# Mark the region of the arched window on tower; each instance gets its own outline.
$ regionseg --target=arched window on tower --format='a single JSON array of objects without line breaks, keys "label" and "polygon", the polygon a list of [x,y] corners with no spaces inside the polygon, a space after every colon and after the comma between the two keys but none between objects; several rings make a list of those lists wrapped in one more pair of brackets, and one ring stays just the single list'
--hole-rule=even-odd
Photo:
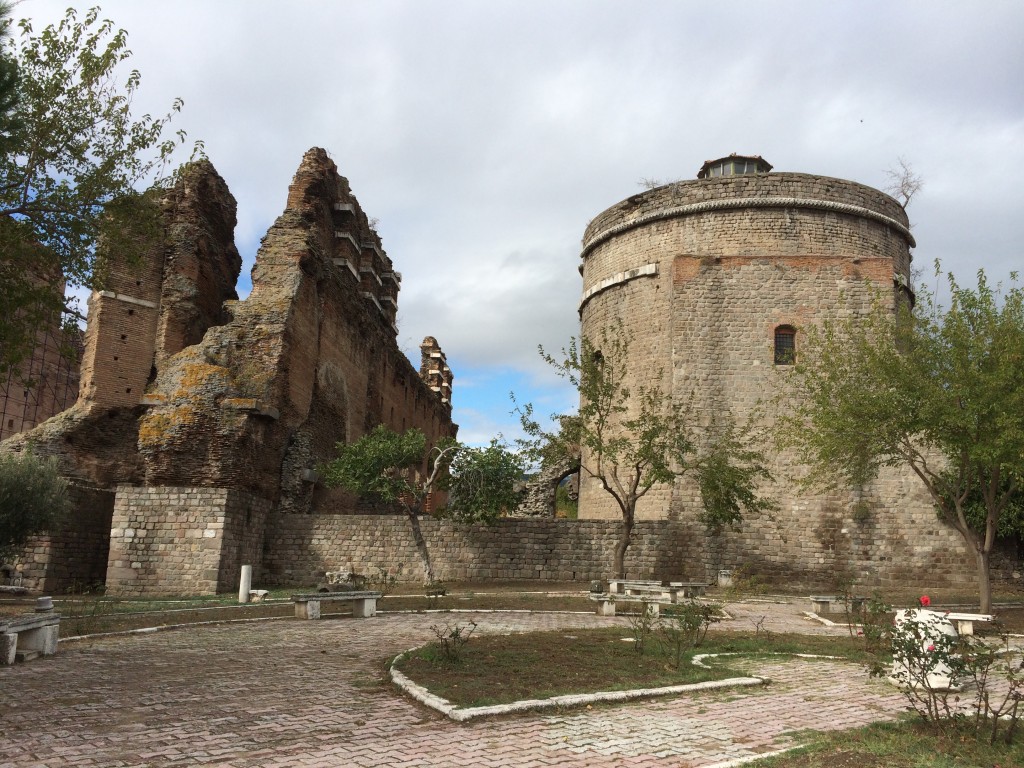
[{"label": "arched window on tower", "polygon": [[780,325],[775,328],[774,337],[774,365],[794,365],[796,361],[796,330],[793,326],[785,325]]}]

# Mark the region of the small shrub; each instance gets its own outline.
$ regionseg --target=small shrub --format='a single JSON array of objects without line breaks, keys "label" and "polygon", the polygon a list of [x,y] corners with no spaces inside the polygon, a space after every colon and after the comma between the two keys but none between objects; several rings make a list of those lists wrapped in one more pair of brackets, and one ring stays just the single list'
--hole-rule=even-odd
[{"label": "small shrub", "polygon": [[434,608],[437,606],[439,599],[447,594],[447,590],[443,582],[437,581],[432,581],[425,586],[425,595],[428,600],[428,608]]},{"label": "small shrub", "polygon": [[891,606],[882,599],[876,591],[872,596],[861,604],[859,610],[854,610],[852,601],[847,602],[847,619],[851,634],[863,638],[866,651],[875,652],[887,647],[890,640],[890,634],[892,627]]},{"label": "small shrub", "polygon": [[717,604],[706,604],[693,599],[666,608],[659,626],[659,635],[664,651],[672,658],[674,668],[679,669],[683,655],[686,651],[701,645],[711,624],[721,620],[718,614],[719,608]]},{"label": "small shrub", "polygon": [[443,625],[433,625],[429,627],[437,639],[437,646],[440,651],[442,661],[450,663],[456,663],[460,661],[465,647],[478,625],[473,620],[466,624],[452,623],[447,623]]},{"label": "small shrub", "polygon": [[[86,584],[76,580],[66,589],[66,594],[71,597],[77,597],[81,599],[61,600],[60,611],[62,618],[62,632],[66,630],[75,634],[89,634],[106,631],[110,628],[112,618],[117,612],[119,600],[105,596],[106,586],[101,583]],[[97,599],[88,599],[94,595]]]},{"label": "small shrub", "polygon": [[625,615],[627,619],[634,642],[633,651],[639,655],[644,655],[647,640],[659,623],[659,618],[656,605],[644,600],[638,604],[639,608]]},{"label": "small shrub", "polygon": [[393,591],[404,568],[404,564],[400,563],[393,572],[384,566],[380,565],[376,566],[377,571],[376,575],[369,577],[367,581],[367,586],[373,591],[380,592],[381,596],[378,600],[381,602]]},{"label": "small shrub", "polygon": [[42,459],[30,454],[21,455],[9,453],[0,455],[0,561],[11,555],[27,543],[30,536],[50,530],[66,513],[69,505],[66,480],[60,475],[56,459]]},{"label": "small shrub", "polygon": [[746,595],[755,595],[764,594],[768,591],[768,587],[755,575],[751,574],[747,568],[742,566],[734,569],[730,586],[726,587],[724,592],[727,599],[734,599]]},{"label": "small shrub", "polygon": [[[922,617],[914,608],[906,612],[906,618],[893,627],[890,634],[891,666],[883,656],[873,665],[872,674],[876,676],[888,675],[899,684],[911,708],[941,733],[970,719],[978,739],[986,737],[990,744],[995,742],[1003,726],[1002,739],[1007,743],[1012,743],[1021,714],[1020,708],[1024,695],[1024,660],[1019,649],[1011,649],[1005,636],[1001,647],[990,646],[975,636],[960,636],[943,632],[948,620],[937,612],[926,612]],[[965,701],[963,691],[973,689],[973,700]],[[1006,687],[992,685],[997,677],[1005,679]],[[941,685],[948,678],[949,686]]]}]

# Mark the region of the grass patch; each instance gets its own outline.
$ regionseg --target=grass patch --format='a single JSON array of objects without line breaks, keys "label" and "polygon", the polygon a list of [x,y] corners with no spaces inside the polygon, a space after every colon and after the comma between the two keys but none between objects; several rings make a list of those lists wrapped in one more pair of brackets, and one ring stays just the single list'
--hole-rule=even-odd
[{"label": "grass patch", "polygon": [[[462,651],[460,661],[446,660],[436,644],[429,644],[405,656],[396,666],[403,674],[434,693],[461,707],[484,706],[568,694],[680,685],[750,675],[746,668],[755,656],[771,653],[803,653],[836,655],[856,661],[868,661],[861,644],[850,638],[774,634],[770,636],[741,633],[714,633],[702,645],[683,654],[683,662],[676,669],[671,651],[650,638],[644,655],[635,652],[634,643],[623,641],[630,635],[628,628],[597,629],[482,636],[474,636]],[[713,660],[709,668],[695,667],[690,661],[695,653],[723,653],[740,654]]]},{"label": "grass patch", "polygon": [[1024,765],[1024,745],[1019,740],[1014,744],[999,743],[992,745],[976,740],[974,732],[965,723],[958,726],[947,724],[945,734],[922,722],[906,720],[898,723],[879,723],[864,728],[817,736],[812,744],[784,754],[755,762],[756,768],[1010,768]]},{"label": "grass patch", "polygon": [[206,605],[189,605],[161,608],[150,605],[144,608],[123,605],[110,599],[82,605],[56,605],[61,616],[60,635],[64,637],[131,630],[149,627],[231,620],[293,616],[295,607],[290,603],[240,605],[225,603],[214,603]]}]

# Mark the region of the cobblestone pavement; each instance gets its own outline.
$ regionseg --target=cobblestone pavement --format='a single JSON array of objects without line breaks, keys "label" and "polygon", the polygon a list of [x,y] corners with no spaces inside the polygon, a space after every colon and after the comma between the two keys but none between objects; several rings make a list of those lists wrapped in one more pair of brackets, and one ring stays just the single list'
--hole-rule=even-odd
[{"label": "cobblestone pavement", "polygon": [[[773,682],[765,688],[728,690],[557,713],[536,713],[457,724],[409,700],[382,682],[382,659],[432,638],[429,626],[444,618],[429,614],[383,614],[371,619],[284,620],[210,626],[64,643],[56,656],[0,669],[0,766],[174,766],[178,765],[267,766],[471,766],[531,768],[554,766],[707,766],[779,749],[793,743],[787,734],[806,729],[843,729],[893,717],[904,708],[903,699],[885,683],[869,680],[858,666],[829,661],[772,661],[757,668]],[[732,620],[720,626],[842,634],[847,630],[821,627],[800,616],[802,605],[763,603],[730,604]],[[596,627],[624,621],[581,614],[477,613],[458,616],[479,621],[479,631],[497,632]]]}]

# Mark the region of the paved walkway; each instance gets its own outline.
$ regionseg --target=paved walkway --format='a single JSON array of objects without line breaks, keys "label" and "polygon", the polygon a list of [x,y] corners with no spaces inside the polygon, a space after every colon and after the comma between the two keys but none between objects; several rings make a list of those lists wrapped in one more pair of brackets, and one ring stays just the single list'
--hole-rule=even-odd
[{"label": "paved walkway", "polygon": [[[444,618],[436,615],[384,614],[368,620],[274,621],[211,626],[61,644],[57,656],[0,669],[0,766],[373,766],[415,767],[440,766],[511,768],[634,766],[710,766],[792,745],[790,733],[806,729],[843,729],[894,716],[905,707],[901,696],[885,683],[870,680],[858,666],[827,661],[780,661],[762,664],[756,672],[772,679],[770,687],[705,693],[559,713],[537,713],[456,724],[400,695],[382,681],[380,659],[433,638],[428,626]],[[480,613],[459,616],[480,622],[478,631],[497,632],[597,627],[624,621],[585,614]],[[847,630],[821,628],[800,617],[801,604],[730,604],[734,619],[725,626],[839,634]]]}]

